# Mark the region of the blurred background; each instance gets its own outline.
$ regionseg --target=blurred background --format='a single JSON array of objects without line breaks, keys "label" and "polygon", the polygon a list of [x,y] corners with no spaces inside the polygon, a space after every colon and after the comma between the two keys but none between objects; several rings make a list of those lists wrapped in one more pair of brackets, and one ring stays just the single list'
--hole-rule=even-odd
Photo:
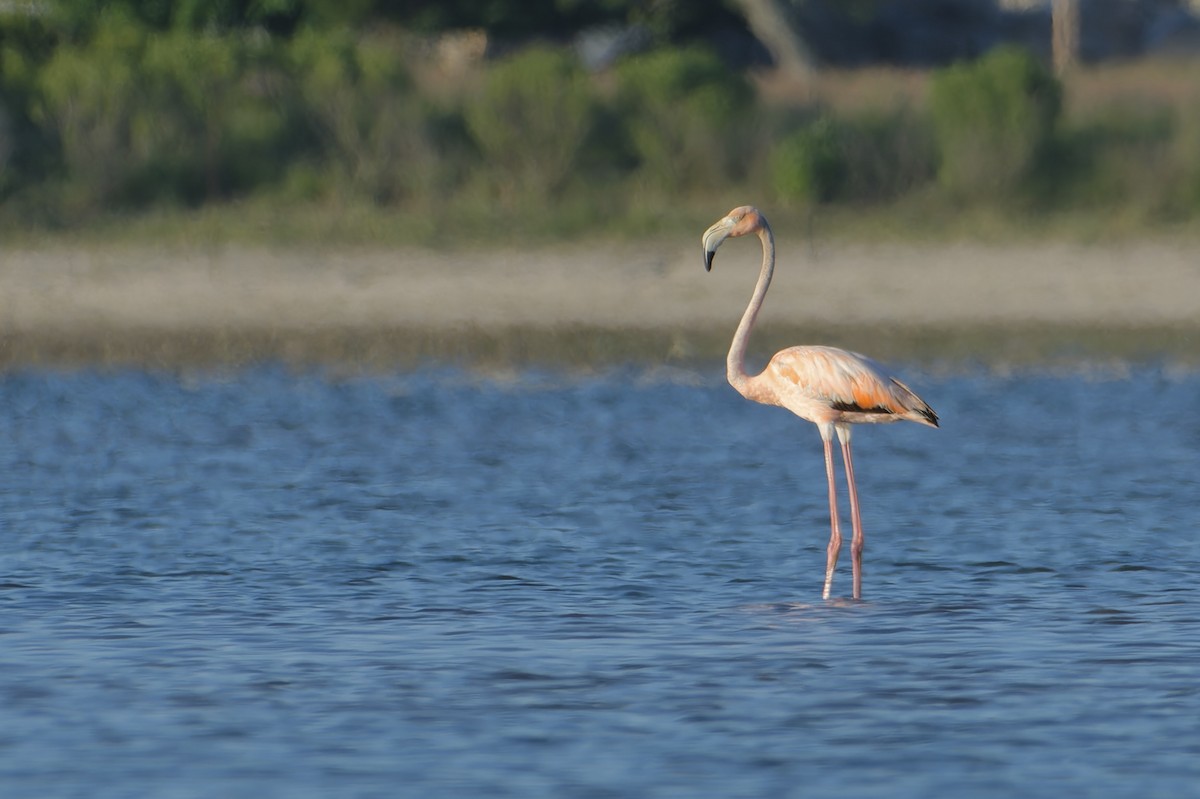
[{"label": "blurred background", "polygon": [[1185,228],[1200,209],[1200,13],[1195,0],[584,0],[388,2],[365,0],[219,0],[215,2],[4,0],[0,5],[0,228],[12,237],[66,230],[147,229],[167,238],[201,219],[231,236],[291,240],[332,235],[355,241],[434,242],[453,231],[458,240],[571,236],[595,229],[633,234],[691,229],[736,197],[819,216],[832,229],[851,214],[855,225],[921,233],[974,232],[981,214],[993,225],[1099,234]]}]

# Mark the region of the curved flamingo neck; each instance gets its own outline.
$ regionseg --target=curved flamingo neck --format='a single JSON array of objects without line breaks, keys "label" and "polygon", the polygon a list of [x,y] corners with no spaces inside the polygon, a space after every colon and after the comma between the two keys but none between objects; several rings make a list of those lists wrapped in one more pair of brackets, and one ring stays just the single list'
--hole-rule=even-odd
[{"label": "curved flamingo neck", "polygon": [[743,395],[747,393],[750,377],[745,370],[745,356],[750,335],[772,279],[775,262],[775,250],[773,234],[764,218],[758,232],[762,247],[762,263],[758,279],[753,294],[737,328],[727,358],[727,377],[730,384]]}]

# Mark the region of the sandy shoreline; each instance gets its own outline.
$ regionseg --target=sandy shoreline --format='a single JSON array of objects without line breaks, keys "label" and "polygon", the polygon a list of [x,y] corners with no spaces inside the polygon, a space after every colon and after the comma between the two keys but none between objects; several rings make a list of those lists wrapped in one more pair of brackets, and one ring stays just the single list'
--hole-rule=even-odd
[{"label": "sandy shoreline", "polygon": [[[758,263],[757,241],[731,242],[722,249],[712,274],[705,274],[697,242],[671,241],[611,246],[575,245],[530,250],[443,252],[414,249],[312,251],[232,247],[190,251],[56,248],[5,252],[0,257],[0,363],[186,360],[189,347],[200,360],[340,359],[367,345],[384,361],[392,338],[398,358],[452,356],[516,334],[534,358],[538,335],[568,339],[607,336],[616,358],[626,339],[651,339],[648,351],[707,356],[727,340],[750,294]],[[780,264],[761,319],[764,346],[771,344],[771,331],[817,335],[829,329],[835,343],[867,347],[872,337],[896,331],[1079,330],[1166,330],[1188,339],[1200,331],[1200,255],[1181,244],[1145,241],[1103,246],[1051,243],[992,246],[978,244],[890,245],[822,244],[813,249],[780,243]]]}]

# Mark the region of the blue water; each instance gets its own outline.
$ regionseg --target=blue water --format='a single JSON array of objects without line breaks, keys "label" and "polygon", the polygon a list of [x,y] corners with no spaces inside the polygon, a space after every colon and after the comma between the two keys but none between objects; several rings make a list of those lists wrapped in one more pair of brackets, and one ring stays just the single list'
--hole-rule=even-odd
[{"label": "blue water", "polygon": [[[748,404],[720,381],[720,370],[664,374],[620,370],[588,377],[530,372],[500,380],[441,370],[358,378],[270,369],[195,375],[32,371],[0,375],[0,795],[7,797],[1065,797],[1183,797],[1200,795],[1200,375],[1146,364],[1125,373],[924,374],[910,367],[905,377],[943,417],[942,431],[905,424],[859,430],[854,441],[867,535],[864,601],[820,600],[828,515],[817,432],[783,411]],[[844,554],[834,594],[849,595],[848,553]]]}]

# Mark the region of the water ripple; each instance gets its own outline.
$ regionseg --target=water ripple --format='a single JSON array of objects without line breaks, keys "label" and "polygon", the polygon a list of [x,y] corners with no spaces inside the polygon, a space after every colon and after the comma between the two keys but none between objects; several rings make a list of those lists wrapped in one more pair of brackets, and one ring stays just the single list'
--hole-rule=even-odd
[{"label": "water ripple", "polygon": [[[1,377],[0,528],[0,792],[15,796],[742,796],[1190,796],[1199,782],[1200,541],[1196,536],[1200,437],[1200,378],[1145,368],[1118,379],[985,374],[915,380],[948,422],[941,432],[898,426],[855,436],[867,532],[865,600],[847,600],[848,554],[829,602],[819,600],[828,528],[819,442],[811,428],[776,410],[747,404],[717,381],[658,381],[622,373],[576,378],[542,375],[500,384],[439,371],[343,380],[267,369],[209,378],[121,373],[16,373]],[[1134,423],[1110,409],[1139,408]]]}]

